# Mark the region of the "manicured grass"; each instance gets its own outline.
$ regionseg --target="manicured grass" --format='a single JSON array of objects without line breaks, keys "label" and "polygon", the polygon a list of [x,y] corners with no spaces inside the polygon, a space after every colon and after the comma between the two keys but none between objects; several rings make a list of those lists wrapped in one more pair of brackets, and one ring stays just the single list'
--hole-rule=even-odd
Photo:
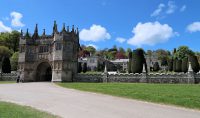
[{"label": "manicured grass", "polygon": [[12,83],[16,83],[16,81],[0,81],[0,84],[7,84]]},{"label": "manicured grass", "polygon": [[56,116],[52,115],[45,112],[42,112],[38,110],[34,109],[30,107],[17,105],[12,103],[4,102],[0,101],[0,118],[59,118]]},{"label": "manicured grass", "polygon": [[167,104],[175,105],[189,108],[198,109],[200,110],[200,85],[196,85],[178,84],[153,84],[133,83],[56,83],[59,85],[63,87],[76,89],[86,91],[101,93],[106,94],[134,99],[137,99],[151,102]]}]

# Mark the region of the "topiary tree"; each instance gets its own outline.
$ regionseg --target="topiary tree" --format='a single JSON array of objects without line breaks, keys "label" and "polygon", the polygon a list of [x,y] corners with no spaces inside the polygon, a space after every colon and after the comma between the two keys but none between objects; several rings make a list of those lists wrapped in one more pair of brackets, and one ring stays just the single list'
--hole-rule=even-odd
[{"label": "topiary tree", "polygon": [[11,73],[11,66],[9,57],[4,57],[2,63],[2,72],[5,73]]},{"label": "topiary tree", "polygon": [[173,71],[176,72],[176,64],[177,58],[174,58],[173,61]]},{"label": "topiary tree", "polygon": [[[132,72],[135,73],[142,73],[143,67],[143,65],[144,63],[146,68],[146,62],[144,57],[144,53],[143,49],[137,49],[133,51],[132,60],[133,60],[132,63]],[[147,71],[147,68],[146,69]]]},{"label": "topiary tree", "polygon": [[153,71],[159,71],[160,67],[159,68],[159,63],[157,62],[155,62],[153,66]]},{"label": "topiary tree", "polygon": [[80,62],[78,62],[78,73],[81,73],[82,71],[82,63]]},{"label": "topiary tree", "polygon": [[130,51],[128,55],[129,60],[128,65],[128,73],[132,73],[132,68],[131,70],[132,62],[132,51]]},{"label": "topiary tree", "polygon": [[186,73],[188,70],[188,58],[186,57],[182,59],[182,72]]},{"label": "topiary tree", "polygon": [[169,59],[168,64],[168,69],[169,71],[173,71],[173,59]]},{"label": "topiary tree", "polygon": [[199,65],[197,57],[194,55],[189,55],[189,60],[191,63],[193,71],[196,73],[199,71]]},{"label": "topiary tree", "polygon": [[87,72],[87,63],[84,63],[83,66],[83,73]]},{"label": "topiary tree", "polygon": [[180,60],[176,60],[176,71],[174,72],[181,72],[182,70],[182,61]]}]

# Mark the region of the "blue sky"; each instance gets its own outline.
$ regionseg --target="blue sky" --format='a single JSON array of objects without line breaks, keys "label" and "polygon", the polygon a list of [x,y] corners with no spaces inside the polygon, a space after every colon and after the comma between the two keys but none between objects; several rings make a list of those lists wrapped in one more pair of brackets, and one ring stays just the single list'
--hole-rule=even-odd
[{"label": "blue sky", "polygon": [[200,7],[200,0],[176,0],[172,1],[166,0],[69,0],[30,0],[0,0],[0,32],[23,29],[25,31],[28,27],[31,33],[32,33],[37,22],[41,34],[45,27],[47,34],[52,34],[53,21],[56,20],[59,28],[61,30],[63,23],[70,26],[74,25],[79,28],[80,34],[81,44],[90,45],[96,45],[99,49],[110,48],[114,45],[121,47],[134,49],[138,47],[142,47],[146,50],[151,49],[151,50],[162,49],[172,50],[172,49],[181,45],[186,45],[195,51],[200,51],[200,13],[199,15]]}]

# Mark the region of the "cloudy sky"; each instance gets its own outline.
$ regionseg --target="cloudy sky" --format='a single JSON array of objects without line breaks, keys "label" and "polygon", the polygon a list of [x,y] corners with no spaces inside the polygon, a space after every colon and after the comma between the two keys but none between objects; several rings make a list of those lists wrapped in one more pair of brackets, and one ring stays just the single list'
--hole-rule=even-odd
[{"label": "cloudy sky", "polygon": [[109,48],[115,45],[127,48],[135,49],[136,48],[141,47],[147,50],[149,49],[154,50],[162,48],[170,50],[181,45],[186,45],[195,51],[200,51],[200,6],[200,0],[176,0],[172,1],[166,0],[48,0],[0,0],[0,32],[23,29],[25,33],[27,27],[32,34],[36,23],[38,24],[40,35],[45,27],[48,34],[52,34],[53,21],[56,20],[58,25],[58,29],[62,29],[63,23],[70,26],[74,25],[79,28],[81,44],[94,46],[98,49]]}]

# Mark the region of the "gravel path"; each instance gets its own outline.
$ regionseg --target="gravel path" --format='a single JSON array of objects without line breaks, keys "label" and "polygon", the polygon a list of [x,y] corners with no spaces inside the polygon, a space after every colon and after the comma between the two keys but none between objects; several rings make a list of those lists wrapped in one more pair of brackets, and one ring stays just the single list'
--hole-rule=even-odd
[{"label": "gravel path", "polygon": [[0,84],[0,100],[5,101],[9,101],[20,104],[25,105],[31,106],[35,108],[49,112],[65,118],[200,118],[200,111],[186,109],[182,108],[178,108],[171,106],[161,105],[133,100],[116,97],[88,92],[84,92],[76,90],[71,89],[67,89],[57,86],[52,83],[45,83],[39,82],[41,83],[31,83],[9,84]]}]

